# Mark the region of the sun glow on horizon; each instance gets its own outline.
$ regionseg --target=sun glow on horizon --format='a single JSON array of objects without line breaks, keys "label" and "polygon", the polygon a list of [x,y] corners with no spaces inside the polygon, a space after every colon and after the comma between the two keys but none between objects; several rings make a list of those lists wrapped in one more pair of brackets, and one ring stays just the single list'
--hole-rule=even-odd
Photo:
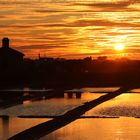
[{"label": "sun glow on horizon", "polygon": [[115,50],[118,51],[123,51],[125,48],[126,47],[122,44],[116,44],[114,47]]},{"label": "sun glow on horizon", "polygon": [[11,0],[8,6],[5,5],[10,1],[8,0],[0,0],[0,6],[1,10],[0,11],[1,24],[0,29],[1,32],[0,37],[0,42],[3,37],[7,37],[11,40],[10,47],[14,48],[24,53],[26,58],[37,59],[39,52],[42,56],[51,57],[63,57],[67,59],[79,59],[90,56],[96,57],[101,56],[107,56],[112,59],[112,58],[121,57],[124,55],[128,56],[131,59],[136,59],[140,60],[140,29],[139,31],[140,4],[136,1],[132,3],[127,0],[82,0],[77,1],[65,0],[58,1],[50,0],[21,0]]}]

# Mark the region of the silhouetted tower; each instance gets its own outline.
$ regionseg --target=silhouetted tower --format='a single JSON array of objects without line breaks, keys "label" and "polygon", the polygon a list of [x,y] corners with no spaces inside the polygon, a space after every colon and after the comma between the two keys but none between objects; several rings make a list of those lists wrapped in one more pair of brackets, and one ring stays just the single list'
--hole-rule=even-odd
[{"label": "silhouetted tower", "polygon": [[9,41],[11,41],[7,38],[3,38],[2,41],[2,47],[5,48],[9,48]]}]

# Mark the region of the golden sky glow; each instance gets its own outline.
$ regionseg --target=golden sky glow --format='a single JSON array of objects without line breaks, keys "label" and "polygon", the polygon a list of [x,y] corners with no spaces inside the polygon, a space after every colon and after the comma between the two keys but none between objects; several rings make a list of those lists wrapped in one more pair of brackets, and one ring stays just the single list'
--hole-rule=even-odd
[{"label": "golden sky glow", "polygon": [[37,57],[39,53],[43,56],[61,57],[70,58],[80,58],[85,57],[90,55],[94,58],[100,55],[106,55],[112,58],[117,56],[117,52],[114,49],[115,44],[124,44],[125,48],[125,56],[134,59],[140,59],[140,17],[140,0],[78,0],[36,0],[0,0],[0,38],[7,37],[11,38],[11,46],[25,53],[26,57]]},{"label": "golden sky glow", "polygon": [[118,51],[123,51],[125,48],[123,44],[116,44],[114,47],[115,50]]}]

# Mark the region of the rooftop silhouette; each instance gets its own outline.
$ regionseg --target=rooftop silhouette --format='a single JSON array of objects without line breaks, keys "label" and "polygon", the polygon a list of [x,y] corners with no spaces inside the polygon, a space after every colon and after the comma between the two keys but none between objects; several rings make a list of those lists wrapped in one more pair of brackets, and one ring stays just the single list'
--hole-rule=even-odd
[{"label": "rooftop silhouette", "polygon": [[18,64],[23,61],[23,58],[24,54],[23,53],[11,48],[10,47],[10,43],[9,45],[10,41],[9,38],[3,38],[2,41],[2,47],[0,49],[0,64],[4,64],[2,65],[5,66],[11,65]]}]

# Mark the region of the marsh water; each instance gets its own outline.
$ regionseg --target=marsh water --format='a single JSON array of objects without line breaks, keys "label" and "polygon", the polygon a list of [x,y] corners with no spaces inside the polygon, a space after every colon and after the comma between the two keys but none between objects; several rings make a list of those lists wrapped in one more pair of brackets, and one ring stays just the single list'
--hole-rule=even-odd
[{"label": "marsh water", "polygon": [[[73,122],[39,139],[42,140],[66,140],[64,139],[71,140],[82,140],[86,139],[90,140],[94,139],[105,140],[119,139],[124,140],[126,139],[131,140],[135,139],[136,140],[140,139],[140,133],[139,135],[140,127],[140,119],[139,121],[140,113],[140,100],[139,102],[140,94],[140,89],[135,90],[131,91],[133,93],[124,93],[110,100],[99,105],[83,114],[84,118],[80,118]],[[62,96],[57,97],[49,99],[42,98],[39,100],[26,100],[21,104],[3,109],[1,109],[0,114],[1,116],[5,115],[10,117],[1,117],[0,122],[0,139],[4,140],[22,131],[49,120],[53,118],[39,118],[41,116],[56,116],[64,114],[66,112],[87,102],[98,98],[109,92],[112,92],[118,89],[118,87],[111,87],[109,88],[87,88],[67,90],[65,92]],[[16,116],[34,116],[39,117],[37,118],[19,118]],[[77,96],[77,92],[81,94]],[[108,118],[113,117],[115,118]]]},{"label": "marsh water", "polygon": [[110,118],[110,119],[101,118],[95,119],[90,118],[86,119],[79,119],[68,125],[46,136],[40,139],[41,140],[86,140],[94,140],[92,139],[101,140],[139,140],[140,138],[140,133],[139,135],[140,130],[139,125],[140,127],[140,123],[139,119],[134,118],[122,117],[123,118],[114,119]]}]

